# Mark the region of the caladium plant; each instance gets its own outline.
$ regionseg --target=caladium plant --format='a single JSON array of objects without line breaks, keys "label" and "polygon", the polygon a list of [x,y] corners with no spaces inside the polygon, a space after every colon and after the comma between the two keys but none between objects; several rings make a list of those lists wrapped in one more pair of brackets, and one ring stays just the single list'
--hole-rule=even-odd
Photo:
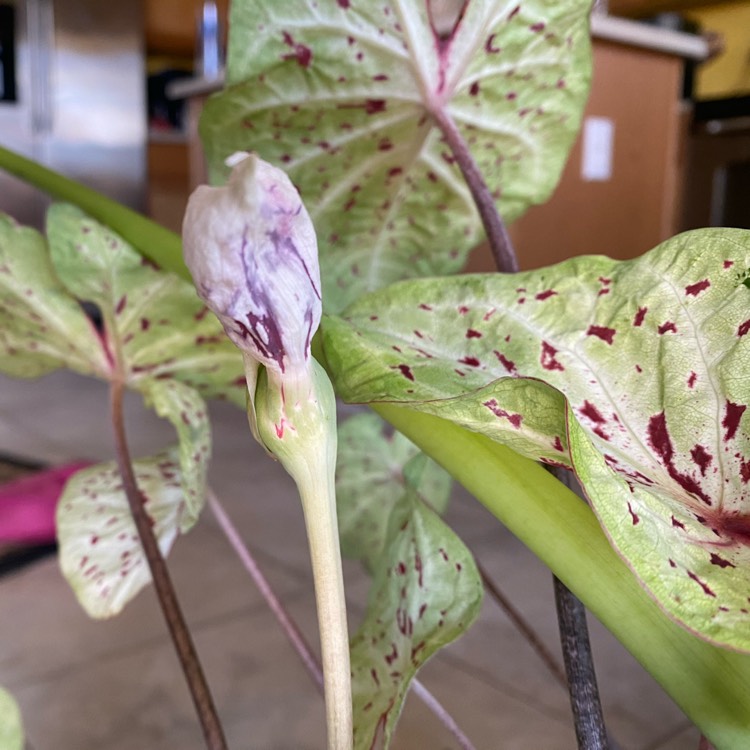
[{"label": "caladium plant", "polygon": [[512,221],[530,204],[545,201],[555,186],[578,127],[589,84],[588,1],[494,0],[439,2],[331,0],[270,3],[240,0],[233,2],[226,89],[208,102],[201,124],[202,139],[216,178],[226,174],[224,159],[235,151],[252,149],[271,162],[284,168],[298,187],[314,221],[320,240],[325,307],[335,313],[364,292],[403,278],[457,272],[481,236],[481,222],[444,130],[453,123],[470,147],[505,218]]},{"label": "caladium plant", "polygon": [[[604,618],[634,653],[658,664],[662,681],[720,749],[747,741],[747,657],[708,646],[662,618],[612,553],[586,507],[570,498],[524,456],[576,470],[608,535],[667,612],[714,642],[748,651],[745,485],[750,475],[742,368],[748,324],[743,312],[748,240],[743,233],[715,232],[674,240],[641,261],[621,264],[598,257],[518,276],[415,282],[360,300],[362,294],[398,279],[457,270],[481,234],[476,191],[510,220],[551,193],[575,133],[589,82],[587,1],[487,0],[366,3],[362,0],[268,3],[239,0],[233,4],[227,90],[209,103],[202,127],[214,175],[226,175],[225,156],[248,148],[287,170],[309,208],[321,240],[321,279],[313,262],[315,234],[290,182],[252,156],[242,160],[255,190],[239,177],[221,193],[206,193],[205,226],[186,242],[201,292],[245,355],[251,425],[264,446],[299,479],[306,462],[326,467],[305,500],[313,551],[336,547],[331,468],[335,451],[331,386],[309,354],[322,303],[345,316],[325,321],[325,353],[340,392],[350,399],[375,402],[421,445],[430,446],[470,486],[476,486],[526,529],[539,526],[535,550],[570,578],[570,558],[589,567]],[[180,449],[134,463],[164,549],[195,521],[202,503],[209,438],[201,396],[218,395],[245,402],[243,366],[213,317],[188,288],[146,264],[117,236],[68,207],[53,209],[49,230],[51,261],[40,235],[0,220],[0,369],[25,378],[62,366],[134,387],[178,429]],[[359,552],[376,576],[370,614],[353,643],[358,742],[388,741],[409,678],[431,649],[445,642],[422,597],[428,558],[441,594],[458,603],[449,639],[472,619],[476,592],[470,561],[436,515],[421,502],[422,456],[397,470],[404,491],[386,507]],[[136,546],[110,466],[72,482],[60,512],[64,563],[90,611],[110,615],[143,583]],[[184,271],[172,234],[150,255],[151,227],[74,186],[70,196],[115,223],[141,251]],[[342,511],[348,550],[371,507]],[[101,332],[81,310],[76,298],[95,303],[105,323]],[[339,594],[320,609],[340,625],[345,611]],[[674,661],[684,658],[696,674],[660,663],[659,643]],[[346,719],[332,716],[341,748],[349,742]],[[374,626],[380,618],[407,630],[393,637]],[[487,183],[465,182],[467,157]],[[393,401],[423,413],[394,417]],[[46,186],[59,191],[60,181],[32,169]],[[103,528],[90,512],[102,507],[111,526]],[[408,607],[392,583],[403,576]],[[313,530],[320,517],[328,524],[325,540]],[[492,491],[480,487],[479,474],[493,477]],[[568,556],[555,555],[556,541],[564,537]],[[620,589],[632,611],[617,610]],[[313,457],[303,449],[314,443],[325,446]],[[399,661],[398,676],[382,671]],[[289,291],[296,304],[277,303]],[[649,651],[649,627],[659,633]],[[226,253],[227,265],[209,259]]]},{"label": "caladium plant", "polygon": [[[745,416],[748,398],[744,375],[750,325],[744,275],[750,263],[750,233],[742,230],[702,230],[676,237],[635,261],[618,262],[600,256],[575,259],[535,272],[405,282],[365,298],[326,324],[326,353],[340,394],[353,401],[392,401],[450,419],[541,460],[573,466],[610,538],[667,613],[707,639],[742,650],[750,651],[750,623],[747,532],[750,435]],[[540,429],[539,404],[548,404],[549,413]]]}]

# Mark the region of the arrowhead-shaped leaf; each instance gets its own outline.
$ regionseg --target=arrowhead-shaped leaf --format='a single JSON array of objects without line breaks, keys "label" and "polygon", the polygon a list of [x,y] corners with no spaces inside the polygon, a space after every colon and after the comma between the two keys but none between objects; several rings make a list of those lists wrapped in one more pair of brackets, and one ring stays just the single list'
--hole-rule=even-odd
[{"label": "arrowhead-shaped leaf", "polygon": [[412,491],[406,491],[392,510],[388,524],[387,544],[377,564],[366,618],[351,643],[355,727],[355,749],[387,748],[411,680],[430,656],[462,634],[479,614],[482,598],[482,584],[472,556],[460,540],[430,508]]},{"label": "arrowhead-shaped leaf", "polygon": [[225,335],[218,321],[203,305],[190,284],[173,274],[157,270],[119,237],[72,206],[60,204],[51,207],[48,216],[48,234],[52,261],[62,281],[77,298],[96,303],[101,312],[104,323],[104,342],[114,366],[121,370],[129,387],[144,390],[146,381],[176,379],[193,387],[206,397],[226,397],[244,406],[245,390],[241,356]]},{"label": "arrowhead-shaped leaf", "polygon": [[104,377],[109,370],[108,362],[96,331],[79,304],[73,299],[57,277],[50,262],[44,238],[35,230],[17,225],[11,218],[0,214],[0,371],[15,377],[36,377],[63,366],[88,374],[95,374]]},{"label": "arrowhead-shaped leaf", "polygon": [[[347,311],[347,319],[327,328],[326,351],[344,396],[388,398],[391,384],[394,400],[423,399],[430,391],[456,393],[455,383],[485,390],[463,396],[458,404],[474,401],[468,412],[483,408],[502,424],[514,420],[522,427],[536,407],[511,390],[529,377],[543,381],[567,397],[570,446],[574,467],[608,535],[645,585],[669,614],[709,640],[750,651],[750,429],[747,422],[750,315],[750,232],[724,229],[692,232],[673,238],[639,259],[622,263],[601,257],[576,258],[547,269],[508,276],[500,274],[404,283],[363,299]],[[505,378],[507,398],[485,397],[496,378]],[[432,405],[419,402],[412,407],[436,413]]]},{"label": "arrowhead-shaped leaf", "polygon": [[[58,504],[57,521],[60,563],[63,574],[73,589],[81,605],[92,618],[106,618],[116,615],[151,579],[148,567],[122,486],[118,469],[113,462],[84,469],[69,480]],[[134,472],[162,554],[166,557],[179,532],[188,529],[191,515],[183,492],[179,450],[175,447],[159,455],[134,461]]]},{"label": "arrowhead-shaped leaf", "polygon": [[459,19],[439,17],[436,2],[325,0],[312,4],[303,0],[269,3],[241,0],[233,2],[227,90],[209,101],[202,122],[202,137],[215,174],[222,173],[223,160],[236,150],[255,150],[265,159],[287,169],[311,212],[319,237],[326,309],[336,312],[365,292],[402,278],[457,271],[481,235],[481,226],[469,193],[452,154],[435,125],[434,115],[451,117],[463,134],[506,220],[512,221],[530,204],[544,201],[554,189],[578,128],[590,76],[587,0],[512,0],[473,0],[452,4]]},{"label": "arrowhead-shaped leaf", "polygon": [[340,539],[343,556],[360,559],[370,573],[374,570],[386,546],[388,523],[392,510],[403,498],[407,485],[427,501],[440,514],[447,506],[452,480],[449,474],[419,451],[412,443],[398,432],[389,431],[383,420],[373,413],[362,413],[349,418],[339,427],[336,478],[336,491]]},{"label": "arrowhead-shaped leaf", "polygon": [[14,698],[4,689],[0,687],[0,747],[3,750],[23,750],[24,744],[24,738],[20,711]]}]

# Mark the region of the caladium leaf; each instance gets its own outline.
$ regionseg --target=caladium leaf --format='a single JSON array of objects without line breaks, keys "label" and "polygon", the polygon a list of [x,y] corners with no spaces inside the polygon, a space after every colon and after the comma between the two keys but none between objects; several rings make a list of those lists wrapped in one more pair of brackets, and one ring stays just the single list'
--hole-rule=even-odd
[{"label": "caladium leaf", "polygon": [[[81,605],[92,618],[106,618],[116,615],[151,579],[148,567],[122,486],[119,472],[114,461],[85,469],[73,476],[68,482],[58,504],[57,523],[60,563],[63,574],[73,589]],[[189,526],[188,519],[192,515],[187,506],[182,485],[179,450],[175,447],[161,454],[133,462],[137,484],[142,494],[162,555],[167,556],[180,530],[185,531]]]},{"label": "caladium leaf", "polygon": [[364,413],[350,417],[339,427],[336,478],[336,493],[340,540],[343,556],[361,560],[368,571],[373,572],[387,543],[388,520],[395,505],[401,501],[408,486],[426,501],[437,513],[442,513],[447,506],[452,481],[450,475],[419,451],[411,442],[398,432],[389,431],[383,420],[373,413]]},{"label": "caladium leaf", "polygon": [[483,592],[481,580],[472,557],[461,541],[413,491],[406,491],[392,510],[388,524],[387,545],[377,564],[366,617],[351,643],[354,714],[355,718],[354,737],[356,749],[387,748],[411,679],[430,656],[462,634],[479,614]]},{"label": "caladium leaf", "polygon": [[7,216],[0,214],[0,371],[15,377],[37,377],[64,365],[83,373],[104,376],[109,370],[107,359],[93,325],[80,306],[60,283],[50,262],[44,238],[35,230],[20,226]]},{"label": "caladium leaf", "polygon": [[0,687],[0,747],[3,750],[23,750],[24,744],[24,736],[21,715],[19,708],[14,698],[4,689]]},{"label": "caladium leaf", "polygon": [[434,123],[447,117],[457,124],[507,221],[513,220],[530,204],[544,201],[552,193],[576,133],[589,84],[588,0],[510,0],[476,0],[446,4],[455,10],[444,19],[435,2],[325,0],[312,4],[303,0],[273,3],[238,0],[233,3],[226,91],[208,101],[202,121],[202,137],[215,177],[223,173],[223,160],[235,151],[255,150],[265,159],[286,169],[299,189],[318,230],[326,310],[337,311],[366,291],[402,278],[457,271],[481,235],[481,226],[473,202],[449,147]]},{"label": "caladium leaf", "polygon": [[[463,278],[454,284],[428,281],[416,286],[394,286],[347,309],[345,319],[330,317],[325,320],[326,355],[335,375],[336,391],[347,401],[360,403],[385,402],[406,403],[504,443],[523,455],[555,465],[570,466],[565,420],[564,398],[561,393],[540,380],[520,378],[511,333],[499,337],[482,332],[501,318],[500,305],[487,306],[472,304],[476,296],[485,294],[477,288],[479,281],[465,283]],[[440,284],[442,297],[439,305],[432,304],[432,286]],[[422,300],[414,292],[428,289],[430,295]]]},{"label": "caladium leaf", "polygon": [[119,237],[72,206],[58,203],[49,210],[47,226],[52,260],[59,276],[74,296],[97,305],[104,321],[104,342],[111,360],[129,387],[143,390],[145,381],[177,379],[193,387],[206,397],[225,397],[245,406],[245,386],[241,357],[225,335],[219,323],[198,298],[192,285],[173,274],[157,270]]},{"label": "caladium leaf", "polygon": [[[568,401],[569,442],[574,467],[611,540],[665,611],[705,639],[750,651],[750,429],[747,423],[750,298],[746,281],[750,271],[750,231],[721,229],[689,232],[668,241],[638,260],[619,262],[602,257],[575,258],[550,268],[509,276],[499,274],[404,283],[361,300],[327,333],[326,350],[344,396],[387,398],[391,382],[398,401],[412,394],[419,400],[431,388],[451,390],[445,381],[467,381],[454,370],[476,373],[469,388],[485,377],[485,390],[500,376],[511,386],[533,377],[560,391]],[[481,404],[501,422],[530,420],[532,405],[519,402],[514,393],[505,401],[494,395]],[[497,363],[514,365],[499,373]],[[412,406],[430,411],[423,401]]]},{"label": "caladium leaf", "polygon": [[211,432],[205,403],[196,390],[175,380],[150,381],[145,384],[144,393],[146,403],[154,408],[158,415],[171,421],[178,433],[181,483],[184,492],[185,508],[180,524],[180,529],[185,532],[196,522],[205,502],[207,473],[211,450]]}]

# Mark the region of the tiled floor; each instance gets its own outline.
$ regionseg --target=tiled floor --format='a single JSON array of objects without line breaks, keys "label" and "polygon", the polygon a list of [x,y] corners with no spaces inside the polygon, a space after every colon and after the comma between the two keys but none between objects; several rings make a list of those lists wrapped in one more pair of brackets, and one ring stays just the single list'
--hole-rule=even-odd
[{"label": "tiled floor", "polygon": [[[200,750],[202,744],[186,690],[151,591],[144,591],[117,619],[94,623],[79,609],[52,559],[0,580],[0,683],[16,694],[23,712],[31,750]],[[231,750],[315,750],[324,747],[323,703],[208,512],[197,527],[177,543],[169,563],[227,730]],[[422,672],[423,681],[454,715],[479,750],[573,750],[575,743],[566,696],[494,602],[486,601],[481,618],[465,637],[436,657]],[[276,588],[312,642],[316,639],[312,589],[301,513],[290,480],[251,440],[243,413],[221,403],[213,407],[215,438],[212,484]],[[102,384],[63,372],[33,382],[0,379],[0,451],[59,463],[77,457],[111,458],[106,389]],[[607,721],[622,750],[696,750],[698,734],[671,701],[602,627],[590,623]],[[472,499],[457,488],[448,519],[484,565],[557,654],[556,631],[549,573]],[[447,750],[458,746],[414,697],[408,700],[394,747],[398,750]],[[128,429],[134,454],[147,454],[172,441],[171,427],[149,414],[133,398],[128,401]],[[352,627],[362,613],[367,580],[354,565],[346,565]]]}]

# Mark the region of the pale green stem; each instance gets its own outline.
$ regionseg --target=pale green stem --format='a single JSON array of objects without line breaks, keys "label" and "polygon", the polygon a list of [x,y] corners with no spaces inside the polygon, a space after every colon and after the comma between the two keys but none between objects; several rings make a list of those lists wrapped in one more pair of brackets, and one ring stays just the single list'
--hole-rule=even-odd
[{"label": "pale green stem", "polygon": [[666,617],[612,548],[590,508],[540,466],[489,439],[441,419],[393,405],[377,404],[374,409],[452,474],[460,482],[543,561],[583,603],[607,627],[659,683],[718,750],[734,750],[750,746],[750,655],[728,651],[698,638]]},{"label": "pale green stem", "polygon": [[346,607],[336,511],[336,501],[333,475],[324,464],[303,479],[295,477],[303,507],[311,558],[321,644],[328,736],[328,747],[332,750],[351,750],[353,741],[351,675]]}]

